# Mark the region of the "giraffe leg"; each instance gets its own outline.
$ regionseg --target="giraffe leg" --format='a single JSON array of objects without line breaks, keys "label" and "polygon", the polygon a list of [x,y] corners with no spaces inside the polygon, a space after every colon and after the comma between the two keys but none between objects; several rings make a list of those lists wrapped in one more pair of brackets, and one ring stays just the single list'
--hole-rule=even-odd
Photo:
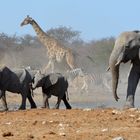
[{"label": "giraffe leg", "polygon": [[52,62],[51,65],[51,70],[53,74],[54,72],[54,62]]},{"label": "giraffe leg", "polygon": [[71,52],[67,52],[69,53],[66,53],[66,61],[70,68],[70,69],[74,69],[74,60],[73,56]]},{"label": "giraffe leg", "polygon": [[83,76],[83,85],[81,89],[86,91],[87,93],[88,91],[88,83],[87,83],[85,78]]},{"label": "giraffe leg", "polygon": [[46,67],[45,66],[45,71],[46,73],[48,69],[51,68],[51,72],[53,73],[54,71],[54,64],[53,60],[49,60],[49,61]]}]

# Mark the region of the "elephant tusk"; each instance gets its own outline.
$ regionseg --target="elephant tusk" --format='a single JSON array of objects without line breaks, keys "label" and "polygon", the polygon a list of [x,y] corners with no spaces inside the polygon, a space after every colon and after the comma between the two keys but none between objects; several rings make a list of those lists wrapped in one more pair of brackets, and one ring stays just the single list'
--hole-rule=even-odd
[{"label": "elephant tusk", "polygon": [[122,61],[124,57],[124,53],[122,52],[119,56],[115,65],[116,66],[118,66]]},{"label": "elephant tusk", "polygon": [[110,69],[110,68],[109,66],[106,70],[107,73]]},{"label": "elephant tusk", "polygon": [[121,63],[121,60],[120,60],[114,65],[117,66]]}]

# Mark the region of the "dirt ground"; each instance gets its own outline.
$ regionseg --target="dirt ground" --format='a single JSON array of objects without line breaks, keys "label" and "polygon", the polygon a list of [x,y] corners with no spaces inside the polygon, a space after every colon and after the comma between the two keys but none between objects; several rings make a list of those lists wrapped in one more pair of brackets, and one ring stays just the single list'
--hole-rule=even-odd
[{"label": "dirt ground", "polygon": [[[42,108],[34,109],[28,109],[23,111],[17,110],[11,108],[10,111],[5,112],[1,111],[0,114],[0,140],[32,140],[30,139],[37,140],[48,140],[46,139],[55,140],[108,140],[112,140],[113,138],[120,137],[124,138],[126,140],[140,140],[140,110],[135,108],[135,109],[124,110],[120,109],[110,108],[75,108],[71,110],[66,110],[61,105],[61,109],[57,110],[53,109],[47,110],[49,109],[40,109]],[[9,106],[13,104],[10,103]]]},{"label": "dirt ground", "polygon": [[117,137],[122,137],[126,140],[139,140],[140,138],[140,110],[135,109],[127,110],[105,109],[85,109],[77,109],[67,110],[63,109],[57,110],[53,109],[49,110],[45,109],[35,109],[22,111],[18,111],[0,112],[0,140],[32,140],[30,139],[39,140],[44,140],[48,139],[53,140],[105,140],[111,140]]},{"label": "dirt ground", "polygon": [[[39,89],[35,94],[34,99],[38,107],[37,109],[30,109],[29,103],[27,101],[27,110],[22,111],[17,109],[21,103],[21,99],[20,95],[16,94],[7,93],[7,100],[9,111],[4,112],[0,108],[0,140],[112,140],[115,138],[123,138],[114,140],[140,140],[140,110],[135,108],[133,109],[125,110],[121,109],[124,102],[125,96],[123,95],[119,96],[121,97],[120,101],[115,104],[114,100],[109,92],[105,93],[99,92],[99,89],[96,94],[95,91],[91,93],[79,93],[75,91],[69,94],[71,100],[69,101],[73,108],[72,110],[66,110],[62,102],[59,110],[53,109],[47,110],[49,109],[41,109],[42,99],[41,91]],[[51,98],[50,104],[52,108],[57,98]],[[140,100],[140,96],[137,95],[138,99],[136,103],[136,107],[138,107]]]}]

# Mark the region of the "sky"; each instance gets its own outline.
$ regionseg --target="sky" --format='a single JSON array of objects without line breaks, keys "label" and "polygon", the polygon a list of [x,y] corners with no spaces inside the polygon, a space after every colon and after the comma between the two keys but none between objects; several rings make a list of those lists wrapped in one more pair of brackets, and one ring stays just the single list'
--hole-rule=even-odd
[{"label": "sky", "polygon": [[89,41],[94,39],[96,40],[108,37],[117,37],[121,32],[126,31],[136,30],[140,30],[140,0],[0,0],[0,33],[3,32],[9,35],[15,34],[19,36],[22,36],[26,34],[36,35],[31,25],[20,27],[20,24],[24,19],[29,14],[41,27],[45,32],[51,28],[57,28],[61,26],[71,27],[74,30],[81,31],[81,38],[86,41]]}]

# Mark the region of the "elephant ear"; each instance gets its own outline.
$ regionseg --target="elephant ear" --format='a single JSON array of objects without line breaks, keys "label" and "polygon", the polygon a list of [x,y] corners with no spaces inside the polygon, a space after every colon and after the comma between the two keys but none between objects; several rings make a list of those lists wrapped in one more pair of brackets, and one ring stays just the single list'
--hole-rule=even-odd
[{"label": "elephant ear", "polygon": [[21,76],[19,78],[21,84],[23,82],[25,78],[27,73],[25,69],[23,69],[22,72]]},{"label": "elephant ear", "polygon": [[59,75],[55,74],[50,74],[46,77],[45,84],[45,88],[47,88],[57,83],[59,78]]},{"label": "elephant ear", "polygon": [[[137,42],[137,39],[132,39],[131,41],[129,41],[128,46],[126,46],[126,48],[130,48],[130,49],[138,46],[138,42]],[[129,47],[128,47],[129,46]]]},{"label": "elephant ear", "polygon": [[140,34],[137,34],[137,36],[135,36],[129,40],[129,42],[125,44],[125,48],[127,49],[140,48]]}]

